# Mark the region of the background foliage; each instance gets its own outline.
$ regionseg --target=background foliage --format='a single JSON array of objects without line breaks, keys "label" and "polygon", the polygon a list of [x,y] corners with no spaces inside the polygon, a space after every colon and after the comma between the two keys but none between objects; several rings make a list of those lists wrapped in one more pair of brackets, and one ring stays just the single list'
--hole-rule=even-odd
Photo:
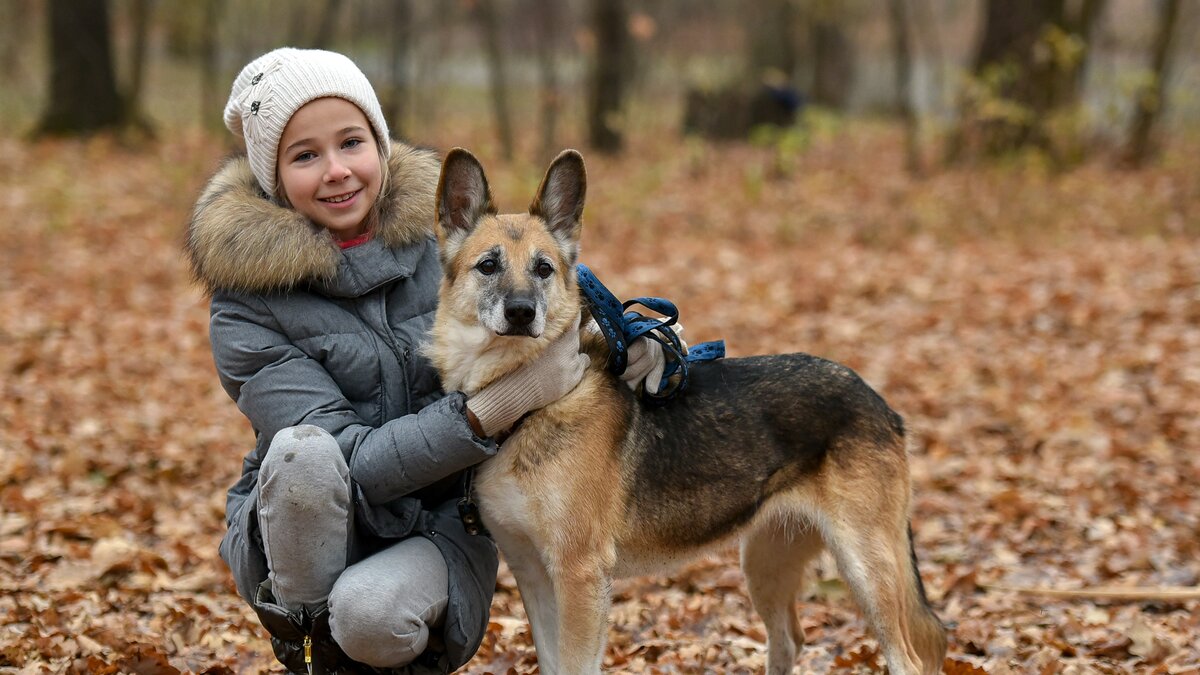
[{"label": "background foliage", "polygon": [[[691,340],[725,338],[732,356],[800,350],[846,362],[880,390],[913,430],[914,530],[926,588],[953,636],[946,672],[1200,672],[1200,494],[1200,139],[1196,130],[1195,12],[1181,13],[1158,155],[1136,170],[1123,161],[1134,94],[1147,77],[1158,14],[1154,3],[1110,2],[1097,30],[1070,162],[1039,145],[944,161],[953,131],[964,122],[959,73],[967,77],[985,2],[911,2],[920,171],[908,162],[909,132],[895,111],[888,17],[882,3],[791,3],[801,27],[830,12],[856,54],[854,83],[841,107],[810,106],[795,125],[754,131],[743,141],[712,141],[680,133],[686,88],[738,79],[748,34],[733,3],[660,1],[628,13],[634,69],[617,119],[624,150],[606,154],[587,149],[588,4],[563,3],[556,48],[560,110],[554,145],[582,147],[590,175],[582,258],[620,295],[662,295],[680,304]],[[218,126],[225,88],[242,62],[296,34],[315,38],[327,4],[337,8],[329,45],[354,55],[387,95],[393,6],[385,3],[266,2],[224,7],[217,25],[219,92],[206,99],[202,64],[206,4],[151,2],[139,125],[87,137],[30,138],[48,98],[45,2],[0,0],[5,57],[0,100],[0,229],[0,673],[278,672],[261,631],[217,557],[226,487],[235,480],[253,432],[216,383],[207,341],[207,304],[180,255],[182,231],[198,189],[234,145]],[[531,19],[542,5],[513,0],[495,5],[508,64],[513,153],[504,160],[476,14],[471,3],[411,3],[407,92],[395,117],[405,138],[439,148],[469,147],[483,159],[502,210],[523,209],[543,171],[544,109]],[[702,558],[671,577],[620,581],[606,662],[614,672],[756,672],[763,667],[765,638],[730,549]],[[804,598],[802,672],[883,670],[830,559],[824,558]],[[467,672],[534,673],[535,659],[514,582],[501,575],[488,637]],[[128,86],[135,0],[110,2],[118,81]],[[796,89],[811,91],[811,49],[797,43]]]}]

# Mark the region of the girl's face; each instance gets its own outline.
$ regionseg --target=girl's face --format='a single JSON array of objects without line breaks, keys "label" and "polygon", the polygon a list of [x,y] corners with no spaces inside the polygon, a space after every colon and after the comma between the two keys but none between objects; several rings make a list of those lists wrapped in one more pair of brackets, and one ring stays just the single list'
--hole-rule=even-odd
[{"label": "girl's face", "polygon": [[382,168],[376,140],[366,117],[356,105],[344,99],[328,97],[311,101],[295,112],[285,128],[280,141],[278,160],[279,182],[287,199],[295,210],[329,231],[340,240],[350,240],[364,233],[371,209],[380,193]]}]

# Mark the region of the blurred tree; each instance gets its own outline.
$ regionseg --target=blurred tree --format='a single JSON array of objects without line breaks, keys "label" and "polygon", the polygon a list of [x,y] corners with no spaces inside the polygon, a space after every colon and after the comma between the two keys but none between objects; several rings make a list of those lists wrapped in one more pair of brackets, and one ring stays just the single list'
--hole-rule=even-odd
[{"label": "blurred tree", "polygon": [[150,125],[141,111],[141,100],[145,73],[147,65],[146,52],[152,6],[151,0],[132,0],[130,7],[130,16],[131,32],[129,44],[129,79],[124,92],[124,100],[128,117],[146,129],[150,130]]},{"label": "blurred tree", "polygon": [[540,134],[539,157],[541,163],[547,163],[557,154],[557,126],[562,100],[557,69],[558,37],[561,30],[562,17],[558,0],[531,0],[529,10],[535,18],[535,45],[540,84],[539,101]]},{"label": "blurred tree", "polygon": [[759,83],[766,77],[775,81],[793,82],[797,68],[797,16],[794,0],[762,0],[745,5],[742,14],[745,29],[748,67],[747,75],[752,83]]},{"label": "blurred tree", "polygon": [[[435,91],[446,78],[446,64],[450,60],[454,46],[446,36],[452,34],[457,21],[457,3],[445,2],[426,3],[422,2],[414,4],[414,27],[413,34],[416,38],[414,45],[413,92]],[[444,96],[435,93],[431,95],[416,95],[410,106],[411,118],[414,129],[421,125],[433,125],[442,117],[441,108],[444,104]]]},{"label": "blurred tree", "polygon": [[220,119],[224,103],[223,86],[220,75],[220,63],[217,37],[219,33],[221,19],[225,6],[224,0],[201,0],[200,5],[203,13],[199,47],[201,66],[200,80],[201,84],[201,103],[200,118],[202,126],[207,126]]},{"label": "blurred tree", "polygon": [[15,84],[24,82],[25,68],[29,60],[31,30],[40,13],[40,3],[35,0],[0,0],[0,63],[5,64],[0,70],[0,83]]},{"label": "blurred tree", "polygon": [[19,39],[21,35],[17,28],[17,18],[20,14],[17,2],[0,2],[0,58],[7,67],[0,69],[0,81],[7,83],[13,82],[17,74],[20,59],[23,50]]},{"label": "blurred tree", "polygon": [[321,49],[329,49],[334,38],[339,16],[343,13],[344,3],[340,0],[325,0],[317,27],[310,44],[312,48]]},{"label": "blurred tree", "polygon": [[846,108],[855,77],[856,64],[853,44],[844,27],[844,6],[827,2],[815,2],[811,19],[811,35],[813,75],[811,96],[814,103],[838,110]]},{"label": "blurred tree", "polygon": [[592,148],[602,152],[615,153],[622,149],[623,143],[619,120],[621,112],[628,59],[629,41],[627,31],[627,12],[623,0],[591,0],[591,27],[595,37],[588,109],[588,125],[589,143]]},{"label": "blurred tree", "polygon": [[[304,48],[329,49],[337,34],[341,18],[346,14],[346,3],[342,0],[319,0],[319,6],[315,2],[309,2],[298,0],[289,0],[285,7],[290,19],[287,30],[287,38],[289,46]],[[266,9],[274,9],[268,5]]]},{"label": "blurred tree", "polygon": [[124,103],[118,91],[113,69],[107,0],[49,0],[49,101],[35,132],[39,135],[76,134],[122,127],[128,120]]},{"label": "blurred tree", "polygon": [[1074,6],[1074,11],[1064,7],[1062,21],[1067,34],[1072,37],[1074,47],[1078,52],[1077,58],[1066,61],[1061,71],[1061,79],[1058,88],[1063,91],[1064,103],[1075,104],[1081,101],[1087,70],[1091,62],[1097,26],[1106,9],[1108,0],[1077,0]]},{"label": "blurred tree", "polygon": [[390,85],[386,91],[383,104],[384,114],[389,123],[392,135],[396,138],[405,138],[407,133],[406,106],[410,96],[409,75],[412,48],[413,24],[413,13],[411,0],[392,0],[387,39],[391,48],[389,60],[390,72]]},{"label": "blurred tree", "polygon": [[1125,159],[1131,166],[1139,166],[1154,153],[1155,149],[1152,139],[1152,132],[1165,107],[1166,99],[1166,84],[1170,74],[1172,44],[1176,33],[1181,4],[1179,0],[1160,0],[1158,28],[1152,48],[1152,79],[1145,86],[1139,89],[1135,98],[1134,113]]},{"label": "blurred tree", "polygon": [[[930,0],[913,0],[910,5],[912,19],[909,23],[910,28],[914,29],[915,42],[922,47],[932,65],[929,70],[931,83],[930,87],[935,94],[934,103],[938,107],[946,101],[946,75],[947,65],[943,54],[942,41],[940,35],[938,17],[930,6]],[[921,52],[922,48],[914,51]]]},{"label": "blurred tree", "polygon": [[506,51],[501,47],[499,21],[494,0],[474,0],[473,14],[484,42],[487,59],[494,119],[502,157],[507,161],[511,161],[513,156],[513,134],[509,112]]},{"label": "blurred tree", "polygon": [[895,106],[904,123],[906,144],[905,149],[906,169],[912,174],[919,174],[921,170],[918,121],[911,101],[912,59],[909,41],[909,23],[905,0],[889,0],[890,20],[893,43],[893,53],[896,72],[895,78]]},{"label": "blurred tree", "polygon": [[1054,138],[1048,125],[1052,115],[1078,103],[1090,51],[1091,35],[1106,5],[1106,0],[987,0],[982,30],[973,65],[975,78],[965,93],[962,106],[963,123],[950,144],[951,158],[961,156],[968,145],[976,145],[986,154],[993,155],[1032,144],[1057,156],[1063,145],[1073,145],[1075,138]]}]

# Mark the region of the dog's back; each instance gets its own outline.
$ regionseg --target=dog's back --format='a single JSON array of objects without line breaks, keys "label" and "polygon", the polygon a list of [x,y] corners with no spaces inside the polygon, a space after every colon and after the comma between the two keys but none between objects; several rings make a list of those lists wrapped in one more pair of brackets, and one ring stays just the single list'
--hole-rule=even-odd
[{"label": "dog's back", "polygon": [[[805,353],[716,360],[692,365],[687,390],[677,399],[659,407],[628,404],[632,412],[624,448],[629,455],[624,461],[633,468],[629,521],[637,526],[633,536],[654,545],[703,546],[728,538],[751,520],[771,497],[801,480],[813,478],[829,461],[903,464],[903,425],[900,417],[849,368]],[[857,457],[852,454],[867,448],[887,457]]]}]

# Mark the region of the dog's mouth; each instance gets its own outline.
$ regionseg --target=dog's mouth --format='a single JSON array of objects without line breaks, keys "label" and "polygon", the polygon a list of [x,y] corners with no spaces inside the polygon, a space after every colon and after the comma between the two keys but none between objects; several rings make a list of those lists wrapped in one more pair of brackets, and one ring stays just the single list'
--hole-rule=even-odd
[{"label": "dog's mouth", "polygon": [[520,337],[535,338],[540,337],[540,334],[535,334],[532,329],[528,327],[516,328],[511,327],[501,331],[495,331],[495,335],[502,337]]}]

